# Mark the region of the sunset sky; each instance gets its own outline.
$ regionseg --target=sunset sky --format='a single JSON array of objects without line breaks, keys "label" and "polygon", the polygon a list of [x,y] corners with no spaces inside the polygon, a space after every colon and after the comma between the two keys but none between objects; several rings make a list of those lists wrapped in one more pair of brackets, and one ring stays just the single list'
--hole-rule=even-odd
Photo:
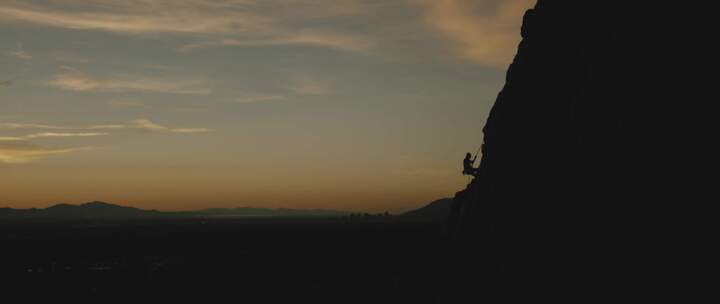
[{"label": "sunset sky", "polygon": [[148,209],[175,210],[241,206],[334,209],[356,211],[404,211],[453,194],[469,181],[459,173],[464,152],[475,151],[483,140],[481,130],[491,106],[504,83],[505,71],[517,49],[523,12],[534,4],[534,0],[24,0],[1,0],[0,11],[0,207],[27,208],[99,200]]}]

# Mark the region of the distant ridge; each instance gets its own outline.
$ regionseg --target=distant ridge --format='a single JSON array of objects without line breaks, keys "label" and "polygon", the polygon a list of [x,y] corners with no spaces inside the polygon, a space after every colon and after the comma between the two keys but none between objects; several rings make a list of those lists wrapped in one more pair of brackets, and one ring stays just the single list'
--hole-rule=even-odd
[{"label": "distant ridge", "polygon": [[36,218],[59,219],[99,219],[122,218],[134,218],[159,216],[163,213],[155,210],[143,210],[138,208],[122,206],[98,201],[94,201],[78,205],[74,205],[61,203],[44,209],[22,209],[0,208],[0,219],[31,219]]},{"label": "distant ridge", "polygon": [[191,212],[199,215],[214,216],[264,216],[268,217],[279,216],[328,216],[332,217],[337,216],[344,216],[350,213],[341,211],[324,209],[296,209],[280,208],[276,209],[264,208],[240,207],[238,208],[217,208],[200,210]]},{"label": "distant ridge", "polygon": [[447,219],[451,211],[451,207],[453,200],[452,198],[443,198],[432,202],[425,206],[421,208],[414,210],[409,211],[401,215],[410,218],[426,219],[437,220],[442,220]]},{"label": "distant ridge", "polygon": [[43,209],[34,208],[26,209],[0,208],[0,219],[119,219],[183,217],[340,217],[350,214],[347,212],[322,209],[292,209],[282,208],[278,209],[245,207],[237,208],[217,208],[192,211],[170,212],[163,212],[155,210],[147,210],[97,201],[77,205],[59,204]]}]

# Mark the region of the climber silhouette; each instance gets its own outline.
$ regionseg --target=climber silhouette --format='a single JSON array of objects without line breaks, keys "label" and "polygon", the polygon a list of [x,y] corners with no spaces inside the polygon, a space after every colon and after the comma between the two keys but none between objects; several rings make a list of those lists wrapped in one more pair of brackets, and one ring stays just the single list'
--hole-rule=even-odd
[{"label": "climber silhouette", "polygon": [[466,175],[476,176],[478,172],[478,169],[473,166],[476,160],[477,156],[473,157],[472,157],[471,153],[467,152],[465,157],[463,161],[463,174]]}]

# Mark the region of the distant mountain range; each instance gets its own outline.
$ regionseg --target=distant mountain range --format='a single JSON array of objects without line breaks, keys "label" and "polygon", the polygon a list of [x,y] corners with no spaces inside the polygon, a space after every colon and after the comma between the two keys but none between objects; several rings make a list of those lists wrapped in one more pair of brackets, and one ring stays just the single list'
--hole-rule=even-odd
[{"label": "distant mountain range", "polygon": [[123,219],[146,218],[175,217],[338,217],[348,215],[349,212],[321,209],[290,209],[282,208],[278,209],[245,207],[239,208],[220,208],[199,210],[195,211],[165,212],[154,210],[146,210],[96,201],[79,205],[59,204],[43,209],[26,209],[0,208],[0,219]]},{"label": "distant mountain range", "polygon": [[[235,208],[217,208],[188,211],[166,212],[154,210],[147,210],[97,201],[77,205],[65,204],[59,204],[46,208],[19,209],[7,208],[0,208],[0,219],[122,219],[155,218],[207,217],[340,217],[350,215],[350,212],[325,209],[295,209],[281,208],[277,209],[245,207]],[[400,217],[430,220],[444,220],[450,213],[452,199],[444,198],[435,201],[421,208],[403,213]]]}]

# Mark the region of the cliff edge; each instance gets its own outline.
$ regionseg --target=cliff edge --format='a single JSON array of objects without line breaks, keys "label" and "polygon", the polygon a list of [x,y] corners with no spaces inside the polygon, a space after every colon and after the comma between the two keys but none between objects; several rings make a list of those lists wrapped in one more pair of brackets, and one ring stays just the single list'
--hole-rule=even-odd
[{"label": "cliff edge", "polygon": [[448,302],[463,302],[467,299],[515,303],[528,300],[611,300],[670,296],[677,288],[662,288],[674,285],[685,270],[674,254],[682,237],[677,235],[678,220],[693,202],[689,170],[693,148],[690,127],[693,116],[689,116],[690,94],[693,90],[693,64],[687,55],[693,47],[678,5],[640,1],[596,1],[540,0],[524,17],[518,53],[508,70],[506,84],[499,94],[484,128],[483,153],[478,176],[456,196],[449,222],[452,232]]}]

